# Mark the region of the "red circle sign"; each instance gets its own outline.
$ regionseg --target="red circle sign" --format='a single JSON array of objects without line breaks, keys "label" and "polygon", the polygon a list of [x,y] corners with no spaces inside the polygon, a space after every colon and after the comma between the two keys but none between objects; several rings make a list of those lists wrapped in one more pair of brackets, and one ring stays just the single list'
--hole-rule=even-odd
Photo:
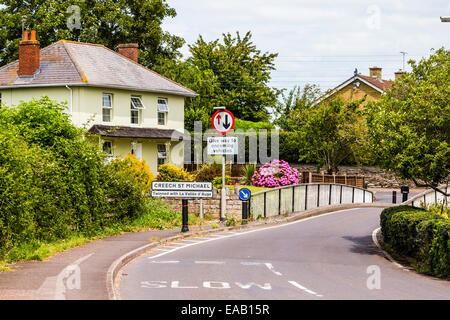
[{"label": "red circle sign", "polygon": [[215,131],[221,134],[225,134],[231,131],[234,127],[235,123],[235,119],[233,115],[230,111],[226,110],[219,110],[213,115],[211,123]]}]

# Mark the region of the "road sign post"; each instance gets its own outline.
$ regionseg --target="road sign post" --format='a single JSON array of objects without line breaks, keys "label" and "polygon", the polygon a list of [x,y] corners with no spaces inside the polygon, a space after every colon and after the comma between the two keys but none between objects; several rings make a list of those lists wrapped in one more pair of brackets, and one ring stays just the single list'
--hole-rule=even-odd
[{"label": "road sign post", "polygon": [[247,224],[248,218],[248,209],[249,203],[251,196],[251,192],[250,190],[246,188],[243,188],[239,190],[239,197],[242,202],[242,224]]},{"label": "road sign post", "polygon": [[[235,123],[235,119],[233,115],[230,111],[226,110],[224,106],[219,108],[221,109],[214,113],[211,120],[212,128],[217,132],[225,136],[228,133],[234,128]],[[219,149],[214,155],[222,155],[222,179],[221,202],[221,206],[220,221],[225,221],[226,209],[226,197],[225,174],[225,170],[226,154],[231,154],[233,153],[222,152],[221,153]]]},{"label": "road sign post", "polygon": [[189,232],[188,223],[188,199],[191,198],[212,198],[212,182],[169,182],[154,181],[152,184],[152,197],[182,198],[182,227],[181,232]]}]

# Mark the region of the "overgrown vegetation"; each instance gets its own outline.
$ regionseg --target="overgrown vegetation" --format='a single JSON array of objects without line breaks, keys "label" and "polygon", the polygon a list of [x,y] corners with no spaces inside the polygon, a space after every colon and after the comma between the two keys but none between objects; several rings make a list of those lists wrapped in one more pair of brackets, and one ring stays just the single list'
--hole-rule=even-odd
[{"label": "overgrown vegetation", "polygon": [[166,227],[181,226],[181,217],[172,211],[163,202],[151,199],[146,196],[153,176],[145,163],[129,156],[122,161],[107,162],[104,154],[98,149],[98,143],[93,143],[93,139],[85,139],[85,132],[71,124],[69,116],[62,110],[66,107],[44,97],[39,100],[24,102],[14,108],[3,107],[0,111],[0,260],[11,262],[24,259],[42,259],[55,252],[84,242],[97,237],[145,228],[161,229]]},{"label": "overgrown vegetation", "polygon": [[450,279],[450,241],[449,237],[450,229],[450,220],[443,215],[420,208],[415,208],[407,206],[398,206],[383,210],[380,219],[382,229],[383,239],[386,245],[387,249],[404,258],[418,271],[435,276]]}]

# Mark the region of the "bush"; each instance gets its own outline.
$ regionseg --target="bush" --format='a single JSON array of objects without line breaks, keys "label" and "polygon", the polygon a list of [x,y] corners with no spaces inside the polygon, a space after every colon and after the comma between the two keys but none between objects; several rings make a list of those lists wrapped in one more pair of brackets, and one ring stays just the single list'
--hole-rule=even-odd
[{"label": "bush", "polygon": [[286,161],[280,160],[274,160],[271,162],[267,163],[260,167],[258,171],[255,172],[252,178],[253,185],[261,187],[279,187],[288,185],[293,184],[298,184],[299,180],[299,173],[297,169],[290,167]]},{"label": "bush", "polygon": [[245,185],[252,185],[252,178],[256,170],[255,165],[253,164],[248,164],[244,166],[243,171],[243,178],[244,178],[242,182]]},{"label": "bush", "polygon": [[193,181],[192,177],[185,169],[181,168],[177,168],[175,165],[171,164],[164,164],[158,167],[159,173],[157,179],[160,181]]},{"label": "bush", "polygon": [[214,178],[223,176],[222,175],[222,165],[216,163],[213,163],[209,164],[202,164],[200,168],[194,172],[194,176],[196,181],[211,182],[213,182]]},{"label": "bush", "polygon": [[390,248],[400,255],[411,258],[415,261],[415,266],[418,271],[450,279],[450,242],[449,238],[450,228],[450,221],[438,214],[422,209],[404,206],[390,208],[383,210],[380,220],[384,242],[388,244]]},{"label": "bush", "polygon": [[123,160],[119,159],[113,160],[111,163],[115,170],[121,171],[122,170],[129,174],[133,176],[136,182],[139,186],[143,194],[146,194],[151,191],[151,184],[155,179],[146,162],[145,159],[139,161],[133,154],[129,153]]},{"label": "bush", "polygon": [[[212,182],[214,188],[221,189],[222,189],[222,178],[221,176],[219,177],[215,177]],[[231,180],[229,176],[227,174],[225,177],[225,184],[228,185],[231,183]]]},{"label": "bush", "polygon": [[143,195],[141,167],[136,167],[136,162],[129,160],[130,165],[118,166],[106,163],[105,155],[99,150],[98,145],[85,137],[85,131],[75,127],[61,105],[45,97],[41,99],[25,102],[14,108],[1,107],[0,112],[0,258],[4,257],[15,248],[26,247],[31,244],[68,238],[76,234],[85,235],[93,235],[110,226],[135,219],[146,212],[147,199]]}]

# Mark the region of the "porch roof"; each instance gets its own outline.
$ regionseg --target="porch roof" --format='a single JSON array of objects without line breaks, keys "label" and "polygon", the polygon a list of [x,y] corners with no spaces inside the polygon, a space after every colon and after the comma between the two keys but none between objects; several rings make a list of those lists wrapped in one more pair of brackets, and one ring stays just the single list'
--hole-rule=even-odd
[{"label": "porch roof", "polygon": [[108,137],[129,138],[135,138],[158,139],[168,139],[174,141],[187,141],[191,140],[191,137],[176,130],[172,129],[147,128],[139,127],[117,126],[99,125],[94,125],[87,131],[91,134],[95,134]]}]

